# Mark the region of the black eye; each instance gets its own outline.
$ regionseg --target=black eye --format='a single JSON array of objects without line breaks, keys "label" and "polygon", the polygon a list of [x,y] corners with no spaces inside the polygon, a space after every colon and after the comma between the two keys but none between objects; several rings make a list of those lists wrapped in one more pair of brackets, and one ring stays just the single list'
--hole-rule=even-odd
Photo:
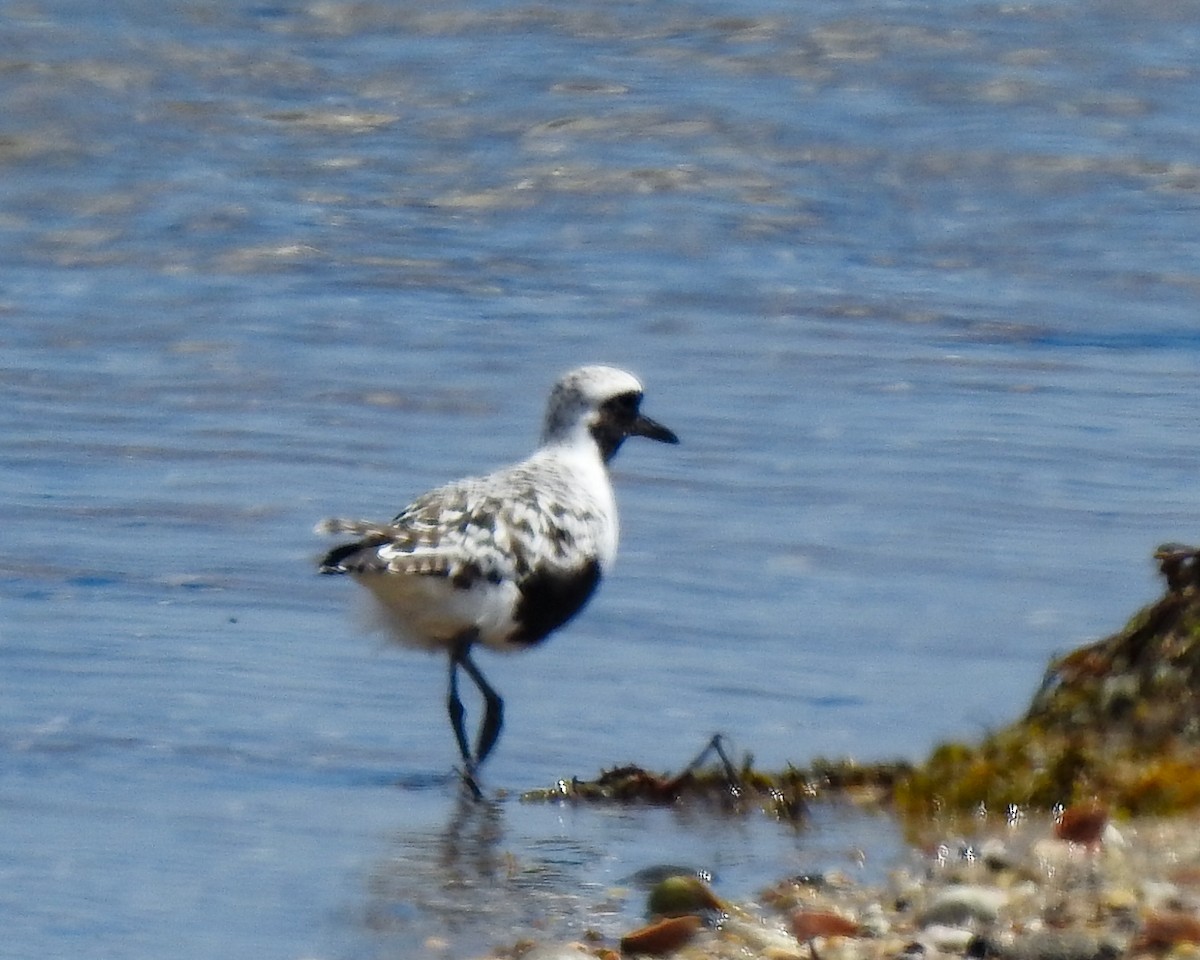
[{"label": "black eye", "polygon": [[635,416],[638,412],[642,397],[640,393],[633,391],[614,396],[604,404],[613,414],[629,417]]}]

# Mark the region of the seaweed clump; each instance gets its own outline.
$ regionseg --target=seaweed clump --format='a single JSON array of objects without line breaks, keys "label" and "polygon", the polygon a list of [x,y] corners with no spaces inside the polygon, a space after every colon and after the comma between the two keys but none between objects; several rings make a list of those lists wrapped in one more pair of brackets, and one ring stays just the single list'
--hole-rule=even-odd
[{"label": "seaweed clump", "polygon": [[936,748],[924,765],[897,786],[895,801],[905,813],[922,816],[944,812],[996,812],[1098,801],[1127,814],[1167,814],[1200,806],[1200,550],[1178,544],[1165,544],[1154,553],[1167,586],[1163,596],[1137,613],[1120,632],[1053,660],[1026,713],[1013,724],[995,732],[976,745],[945,743]]},{"label": "seaweed clump", "polygon": [[755,767],[752,755],[747,754],[739,766],[732,763],[724,748],[725,738],[717,733],[695,759],[678,774],[659,774],[630,763],[601,772],[595,779],[561,780],[551,788],[529,791],[521,796],[524,801],[647,805],[702,809],[728,814],[742,814],[758,811],[785,822],[803,822],[811,800],[832,795],[872,805],[888,801],[897,783],[913,774],[910,764],[899,762],[860,765],[850,760],[836,761],[816,760],[805,770],[790,765],[781,771],[764,771]]}]

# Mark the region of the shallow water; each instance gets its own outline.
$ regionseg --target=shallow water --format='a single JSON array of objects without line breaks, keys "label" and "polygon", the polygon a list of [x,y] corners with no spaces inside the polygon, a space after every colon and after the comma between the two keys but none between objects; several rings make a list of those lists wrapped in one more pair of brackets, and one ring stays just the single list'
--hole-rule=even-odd
[{"label": "shallow water", "polygon": [[0,610],[0,903],[5,955],[181,956],[461,956],[531,932],[619,931],[637,905],[610,892],[644,866],[680,859],[716,871],[721,891],[740,896],[790,871],[881,867],[905,854],[886,823],[823,811],[797,835],[769,824],[523,806],[457,810],[440,661],[385,650],[356,627],[348,583],[315,577],[313,523],[328,514],[387,517],[428,485],[524,456],[534,440],[546,387],[563,368],[600,359],[634,368],[647,384],[647,410],[681,434],[679,448],[630,443],[615,465],[624,532],[620,563],[584,616],[532,655],[481,660],[509,704],[505,734],[487,772],[490,787],[517,791],[626,761],[677,770],[716,729],[767,766],[824,755],[917,758],[941,737],[972,735],[1019,712],[1052,653],[1111,631],[1158,590],[1148,555],[1159,541],[1194,537],[1199,370],[1196,57],[1200,14],[1192,4],[734,3],[413,6],[370,3],[29,3],[8,3],[0,61],[0,440]]}]

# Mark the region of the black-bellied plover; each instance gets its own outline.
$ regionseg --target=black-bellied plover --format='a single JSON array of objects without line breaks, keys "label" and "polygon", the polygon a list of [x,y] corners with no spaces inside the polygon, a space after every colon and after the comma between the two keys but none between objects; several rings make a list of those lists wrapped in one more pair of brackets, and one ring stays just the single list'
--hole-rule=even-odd
[{"label": "black-bellied plover", "polygon": [[[371,591],[390,635],[401,644],[449,653],[449,715],[470,786],[478,793],[474,775],[496,744],[503,722],[503,702],[470,657],[476,643],[500,651],[522,650],[537,644],[581,610],[616,557],[618,534],[617,513],[607,465],[627,437],[638,436],[673,444],[679,441],[673,432],[640,412],[643,387],[633,375],[617,368],[597,365],[578,368],[564,375],[551,389],[539,449],[527,460],[483,477],[462,479],[423,494],[387,524],[331,519],[317,526],[320,532],[351,535],[356,539],[331,550],[319,561],[322,574],[349,574]],[[486,707],[472,754],[464,728],[464,709],[457,690],[459,666],[475,681]]]}]

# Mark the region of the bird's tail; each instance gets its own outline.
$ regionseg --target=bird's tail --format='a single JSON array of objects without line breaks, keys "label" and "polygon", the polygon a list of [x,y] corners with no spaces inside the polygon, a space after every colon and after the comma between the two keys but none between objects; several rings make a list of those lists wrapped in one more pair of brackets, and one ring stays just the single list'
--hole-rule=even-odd
[{"label": "bird's tail", "polygon": [[318,563],[319,572],[325,574],[338,574],[350,572],[344,561],[348,558],[367,548],[378,546],[389,538],[388,527],[377,522],[330,518],[322,521],[315,526],[314,532],[327,535],[349,535],[357,539],[333,548],[324,555]]}]

